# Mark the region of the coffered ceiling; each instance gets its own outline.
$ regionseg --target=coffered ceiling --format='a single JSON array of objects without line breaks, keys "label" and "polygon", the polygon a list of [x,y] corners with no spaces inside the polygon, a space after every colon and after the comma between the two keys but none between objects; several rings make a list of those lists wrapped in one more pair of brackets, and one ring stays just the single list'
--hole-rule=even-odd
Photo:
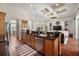
[{"label": "coffered ceiling", "polygon": [[77,4],[69,3],[71,4],[67,3],[66,4],[64,3],[49,3],[45,4],[31,4],[32,7],[30,8],[32,8],[38,13],[42,15],[46,16],[50,18],[61,18],[73,16],[75,15],[75,11],[76,7]]},{"label": "coffered ceiling", "polygon": [[18,9],[16,10],[21,10],[21,13],[25,13],[23,14],[27,16],[28,15],[30,17],[34,17],[39,19],[43,18],[41,19],[48,19],[61,18],[70,17],[75,15],[75,11],[77,4],[73,3],[28,3],[24,4],[26,3],[22,3],[16,4],[18,3],[14,4],[16,3],[12,4],[7,4],[8,8],[10,5],[12,9],[12,7],[16,8],[13,10]]}]

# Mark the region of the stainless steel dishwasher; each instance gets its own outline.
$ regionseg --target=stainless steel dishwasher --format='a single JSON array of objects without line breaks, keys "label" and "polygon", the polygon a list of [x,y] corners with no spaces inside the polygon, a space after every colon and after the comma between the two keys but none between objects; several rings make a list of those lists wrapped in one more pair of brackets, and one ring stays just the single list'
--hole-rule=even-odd
[{"label": "stainless steel dishwasher", "polygon": [[44,43],[43,38],[35,37],[35,49],[39,52],[43,54],[44,53],[43,48],[44,50],[43,45],[43,41]]}]

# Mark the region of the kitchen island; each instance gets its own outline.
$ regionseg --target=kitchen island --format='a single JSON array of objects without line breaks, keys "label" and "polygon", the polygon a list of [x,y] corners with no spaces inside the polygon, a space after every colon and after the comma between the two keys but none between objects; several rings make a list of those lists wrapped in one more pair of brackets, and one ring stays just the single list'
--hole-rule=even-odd
[{"label": "kitchen island", "polygon": [[[22,33],[22,41],[27,44],[31,47],[43,55],[50,56],[56,56],[60,55],[60,46],[59,33],[54,32],[52,33],[53,32],[48,32],[47,35],[43,34],[37,35],[35,31],[33,31],[29,34],[26,34],[26,35]],[[25,39],[24,37],[25,35]],[[24,36],[23,37],[23,35],[24,35]],[[28,43],[29,43],[30,44],[28,44]]]}]

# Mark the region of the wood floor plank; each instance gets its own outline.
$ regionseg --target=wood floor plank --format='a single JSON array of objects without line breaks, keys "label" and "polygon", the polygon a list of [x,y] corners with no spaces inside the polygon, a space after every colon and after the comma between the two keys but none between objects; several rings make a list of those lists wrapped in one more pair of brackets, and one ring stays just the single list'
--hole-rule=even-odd
[{"label": "wood floor plank", "polygon": [[26,44],[17,39],[15,38],[17,37],[11,36],[9,42],[9,50],[10,56],[34,56],[39,55],[37,56],[41,55],[40,56],[42,55],[40,54],[32,48]]}]

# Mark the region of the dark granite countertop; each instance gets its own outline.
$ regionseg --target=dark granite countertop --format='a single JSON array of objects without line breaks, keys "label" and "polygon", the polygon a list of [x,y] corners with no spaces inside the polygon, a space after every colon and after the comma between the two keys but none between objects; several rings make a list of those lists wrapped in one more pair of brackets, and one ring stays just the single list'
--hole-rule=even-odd
[{"label": "dark granite countertop", "polygon": [[53,40],[57,38],[57,36],[53,36],[41,35],[31,34],[32,36],[45,39],[52,40]]},{"label": "dark granite countertop", "polygon": [[24,35],[28,35],[39,38],[51,40],[54,40],[59,36],[55,35],[49,36],[44,34],[40,35],[35,34],[31,33],[30,34],[26,34]]}]

